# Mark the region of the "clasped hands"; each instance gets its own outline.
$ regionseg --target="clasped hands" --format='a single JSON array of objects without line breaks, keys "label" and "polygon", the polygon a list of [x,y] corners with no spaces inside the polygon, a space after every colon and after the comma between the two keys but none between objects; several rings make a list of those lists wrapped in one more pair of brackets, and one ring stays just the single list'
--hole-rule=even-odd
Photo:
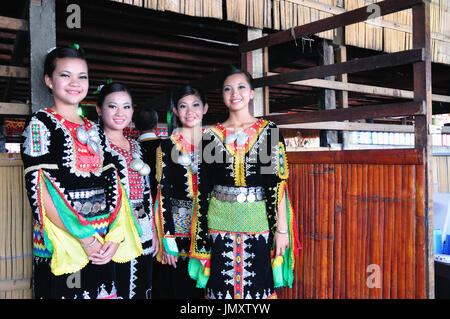
[{"label": "clasped hands", "polygon": [[[119,247],[119,243],[112,242],[107,240],[103,245],[98,240],[93,237],[89,237],[84,239],[80,240],[87,255],[90,261],[94,264],[99,265],[103,265],[108,263],[113,257]],[[95,242],[92,241],[95,240]]]}]

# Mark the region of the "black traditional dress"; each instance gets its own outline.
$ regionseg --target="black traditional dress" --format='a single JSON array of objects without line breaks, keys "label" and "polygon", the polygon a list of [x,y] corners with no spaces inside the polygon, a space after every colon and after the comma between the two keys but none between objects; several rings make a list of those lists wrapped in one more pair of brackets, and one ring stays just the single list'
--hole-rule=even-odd
[{"label": "black traditional dress", "polygon": [[[118,147],[110,142],[111,153],[118,158],[121,164],[121,168],[119,172],[120,179],[125,189],[132,208],[138,217],[139,223],[142,229],[141,243],[143,248],[143,254],[129,262],[116,265],[116,270],[117,282],[116,286],[118,294],[124,298],[131,299],[150,299],[152,287],[152,269],[153,209],[152,199],[148,175],[150,171],[142,173],[142,169],[144,169],[143,155],[139,143],[134,140],[128,139],[130,146],[130,151]],[[137,160],[142,162],[137,167],[133,167],[132,163]],[[141,169],[141,171],[133,169]]]},{"label": "black traditional dress", "polygon": [[[294,255],[298,247],[293,211],[289,200],[286,183],[288,171],[284,140],[274,123],[260,119],[253,125],[241,131],[234,132],[224,128],[221,124],[217,124],[204,133],[202,141],[202,156],[198,176],[199,187],[197,199],[195,203],[192,225],[191,259],[189,267],[190,275],[197,280],[199,286],[206,286],[206,294],[208,298],[214,299],[231,298],[235,299],[252,298],[261,299],[276,298],[275,287],[291,286],[293,277]],[[273,238],[277,225],[277,216],[278,206],[283,197],[286,198],[288,223],[291,246],[283,257],[273,258]]]},{"label": "black traditional dress", "polygon": [[[117,172],[118,165],[109,152],[104,151],[106,147],[104,132],[86,118],[83,126],[64,120],[58,113],[46,108],[33,114],[23,133],[22,156],[27,193],[33,211],[34,285],[34,298],[118,298],[115,282],[115,262],[126,262],[139,256],[143,251],[139,236],[142,231],[136,217],[131,209]],[[100,243],[107,241],[120,243],[112,262],[102,265],[92,265],[77,238],[86,238],[94,235]],[[47,216],[43,203],[42,190],[46,186],[59,215],[67,230],[63,230],[55,225]]]},{"label": "black traditional dress", "polygon": [[[196,196],[198,186],[197,179],[197,169],[198,165],[196,160],[197,148],[186,141],[181,134],[172,134],[169,139],[161,140],[159,159],[162,174],[158,178],[160,183],[155,204],[155,222],[161,244],[170,255],[178,256],[177,267],[155,263],[154,272],[154,292],[155,298],[176,299],[187,298],[185,299],[204,298],[204,290],[195,287],[196,283],[189,277],[188,270],[190,239],[193,200]],[[156,260],[162,262],[161,248]]]},{"label": "black traditional dress", "polygon": [[157,172],[156,167],[156,151],[160,144],[161,140],[155,133],[151,132],[152,133],[145,133],[139,136],[137,140],[145,151],[144,157],[144,161],[150,166],[151,170],[149,177],[150,181],[150,185],[152,197],[153,201],[156,197],[158,183],[156,177]]}]

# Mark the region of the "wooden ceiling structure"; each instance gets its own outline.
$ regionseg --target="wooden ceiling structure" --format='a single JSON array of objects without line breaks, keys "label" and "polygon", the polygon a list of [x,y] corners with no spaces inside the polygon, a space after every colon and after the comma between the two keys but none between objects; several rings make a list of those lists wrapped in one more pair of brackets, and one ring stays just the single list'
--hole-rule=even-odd
[{"label": "wooden ceiling structure", "polygon": [[[68,1],[56,0],[56,37],[57,45],[77,43],[84,49],[89,66],[90,88],[86,101],[95,102],[96,96],[92,93],[108,78],[129,84],[134,94],[134,102],[139,106],[150,106],[156,108],[163,120],[167,105],[166,96],[170,89],[182,84],[195,83],[207,88],[207,98],[210,108],[205,120],[210,123],[224,120],[226,113],[220,94],[220,73],[232,66],[240,67],[241,57],[239,46],[247,29],[244,25],[224,20],[194,17],[170,12],[163,12],[105,0],[96,1],[78,0],[69,2],[81,6],[81,28],[68,28],[67,19],[69,15],[67,11]],[[399,90],[412,91],[413,73],[411,65],[348,74],[348,82],[358,85],[359,92],[348,92],[348,106],[387,104],[403,100],[396,97],[373,93],[373,86],[395,89],[393,95],[405,93]],[[293,41],[270,47],[268,51],[268,69],[270,73],[292,72],[321,65],[321,39],[312,36],[312,41]],[[269,104],[271,113],[315,111],[324,107],[321,98],[321,88],[307,85],[275,84],[269,87]],[[26,31],[0,29],[0,65],[29,68],[29,37]],[[30,99],[29,78],[10,78],[0,76],[0,101],[12,103],[27,103]],[[432,70],[433,94],[450,96],[450,65],[433,63]],[[29,1],[21,0],[2,9],[0,16],[27,21]],[[380,52],[347,45],[347,61],[380,54]],[[450,104],[444,99],[433,103],[433,113],[450,113]],[[405,123],[408,119],[390,118],[383,121],[391,123]],[[264,29],[266,35],[276,30]],[[363,85],[371,86],[362,91]]]}]

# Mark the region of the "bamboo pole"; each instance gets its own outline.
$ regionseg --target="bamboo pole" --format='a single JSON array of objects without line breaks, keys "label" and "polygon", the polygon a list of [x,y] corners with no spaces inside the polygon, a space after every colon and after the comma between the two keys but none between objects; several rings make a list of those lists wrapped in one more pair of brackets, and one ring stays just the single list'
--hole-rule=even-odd
[{"label": "bamboo pole", "polygon": [[342,227],[343,203],[342,196],[342,164],[336,164],[336,171],[335,194],[336,192],[335,201],[335,209],[334,230],[333,235],[334,239],[334,243],[333,264],[333,298],[337,299],[341,297],[341,294],[339,289],[341,281],[341,276],[342,270],[341,266],[342,254],[341,249],[342,243],[342,239],[341,235]]},{"label": "bamboo pole", "polygon": [[383,278],[382,276],[383,284],[383,298],[389,299],[391,295],[391,271],[392,249],[392,245],[395,215],[394,207],[394,203],[391,199],[391,194],[393,194],[394,188],[393,169],[394,169],[393,165],[387,165],[384,170],[384,179],[385,183],[383,195],[383,199],[385,207],[385,216],[383,245],[384,249],[383,254]]},{"label": "bamboo pole", "polygon": [[321,196],[323,193],[320,188],[320,168],[321,164],[317,164],[314,168],[314,193],[316,194],[315,198],[318,199],[314,201],[314,233],[314,269],[315,267],[314,276],[314,280],[315,294],[312,296],[315,298],[321,298],[321,294],[322,290],[320,279],[321,273],[321,258],[320,254],[321,252],[320,237],[321,215]]},{"label": "bamboo pole", "polygon": [[[6,280],[6,257],[7,257],[6,253],[7,237],[6,233],[7,223],[7,216],[6,218],[7,211],[6,207],[7,203],[6,193],[7,189],[7,183],[0,183],[0,282]],[[0,167],[0,174],[6,178],[7,169]],[[0,298],[4,299],[6,296],[6,292],[0,292]]]},{"label": "bamboo pole", "polygon": [[314,208],[314,165],[309,163],[307,172],[308,174],[308,208],[307,223],[306,227],[307,231],[306,233],[308,237],[307,240],[307,260],[306,265],[307,269],[306,282],[306,291],[305,298],[309,299],[313,298],[313,291],[314,283],[313,279],[314,274],[313,270],[314,262],[314,214],[313,216]]},{"label": "bamboo pole", "polygon": [[333,298],[333,280],[334,276],[333,271],[333,265],[334,257],[333,253],[334,237],[334,221],[336,213],[335,210],[335,200],[336,202],[335,193],[335,164],[329,166],[328,185],[328,216],[327,239],[327,275],[327,298]]},{"label": "bamboo pole", "polygon": [[350,164],[347,174],[347,179],[349,182],[349,186],[347,199],[348,203],[348,210],[346,224],[346,259],[346,298],[354,298],[355,296],[354,287],[355,289],[355,281],[354,274],[355,276],[354,259],[354,237],[355,232],[353,220],[355,215],[356,185],[353,177],[356,173],[355,164]]},{"label": "bamboo pole", "polygon": [[358,198],[357,203],[355,220],[356,234],[356,247],[357,257],[355,261],[356,264],[355,267],[356,287],[355,288],[356,292],[355,297],[358,298],[362,298],[363,292],[364,287],[361,287],[361,279],[364,275],[365,271],[364,270],[364,243],[365,241],[363,235],[363,212],[362,208],[365,201],[362,195],[363,186],[363,165],[357,164],[356,176],[354,177],[356,181],[357,197]]},{"label": "bamboo pole", "polygon": [[341,234],[342,242],[342,247],[341,251],[342,255],[341,270],[341,277],[340,294],[341,298],[346,298],[347,274],[348,262],[347,251],[348,253],[347,237],[348,231],[349,200],[348,202],[349,186],[348,173],[350,165],[343,165],[342,173],[343,185],[343,203],[342,226],[342,230]]},{"label": "bamboo pole", "polygon": [[415,240],[417,248],[416,253],[415,267],[416,273],[416,294],[415,298],[426,298],[426,275],[425,266],[426,254],[425,249],[427,226],[427,217],[425,211],[425,171],[423,165],[418,165],[416,168],[416,181],[415,185],[416,193],[416,236]]},{"label": "bamboo pole", "polygon": [[396,210],[395,229],[395,254],[394,258],[395,268],[395,275],[394,279],[395,287],[393,298],[402,298],[403,294],[402,293],[402,274],[403,272],[401,259],[402,253],[401,249],[402,245],[402,235],[401,231],[402,217],[402,213],[401,188],[402,184],[401,181],[402,177],[401,173],[401,166],[396,166],[395,169],[395,198],[394,196]]},{"label": "bamboo pole", "polygon": [[321,164],[320,184],[319,188],[321,191],[321,216],[319,237],[320,241],[320,250],[321,248],[320,257],[321,258],[320,281],[321,289],[320,294],[320,298],[323,299],[327,298],[327,291],[326,287],[327,277],[327,239],[328,213],[328,204],[327,197],[328,195],[326,191],[328,187],[327,184],[328,164]]},{"label": "bamboo pole", "polygon": [[408,171],[407,173],[408,177],[407,192],[406,190],[407,210],[408,214],[407,219],[407,237],[406,244],[407,242],[406,257],[407,262],[405,271],[407,276],[406,281],[406,297],[410,299],[415,298],[415,270],[414,266],[415,262],[415,252],[416,248],[415,243],[415,212],[414,208],[415,196],[415,190],[414,186],[415,180],[415,166],[408,165]]},{"label": "bamboo pole", "polygon": [[[366,266],[376,264],[376,239],[377,241],[376,234],[377,230],[376,217],[375,207],[373,199],[376,193],[375,186],[375,165],[368,165],[367,190],[367,224],[368,232],[367,236],[368,240],[367,258],[367,262]],[[371,287],[367,287],[369,296],[370,299],[376,298],[375,290]]]},{"label": "bamboo pole", "polygon": [[[384,238],[385,216],[385,209],[384,202],[380,200],[381,194],[383,194],[384,189],[385,185],[384,174],[383,174],[385,167],[384,165],[378,165],[378,184],[379,186],[377,192],[376,200],[378,209],[377,208],[378,214],[378,225],[377,242],[378,246],[377,255],[377,262],[380,267],[380,276],[382,276],[383,264],[384,256]],[[376,288],[377,296],[378,299],[382,299],[383,289],[382,281],[382,277],[380,279],[380,288]]]}]

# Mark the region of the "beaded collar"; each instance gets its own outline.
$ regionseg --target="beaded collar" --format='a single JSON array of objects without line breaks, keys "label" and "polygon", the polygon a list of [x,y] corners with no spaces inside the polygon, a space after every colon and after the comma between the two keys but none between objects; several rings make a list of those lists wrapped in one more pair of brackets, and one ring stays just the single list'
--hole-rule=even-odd
[{"label": "beaded collar", "polygon": [[250,126],[240,131],[245,134],[246,140],[241,142],[242,143],[237,143],[237,139],[232,139],[233,143],[226,143],[227,137],[237,132],[226,128],[220,123],[216,124],[212,129],[215,133],[216,132],[229,151],[233,154],[237,152],[247,152],[257,139],[259,135],[260,130],[264,128],[269,122],[261,118]]},{"label": "beaded collar", "polygon": [[93,126],[92,122],[88,120],[89,119],[83,117],[84,124],[79,124],[71,122],[66,120],[59,114],[55,111],[49,108],[43,109],[48,113],[52,115],[63,125],[67,128],[72,136],[76,138],[76,132],[79,126],[84,126],[86,130],[88,130],[93,127]]},{"label": "beaded collar", "polygon": [[99,153],[92,153],[87,145],[79,141],[77,137],[77,132],[78,128],[83,127],[88,131],[90,129],[94,126],[87,118],[83,118],[84,124],[79,124],[75,123],[65,120],[62,116],[52,109],[47,108],[43,110],[51,115],[65,127],[73,138],[74,143],[73,146],[73,152],[71,157],[75,164],[73,167],[77,174],[93,173],[97,173],[101,172],[103,159],[101,149]]},{"label": "beaded collar", "polygon": [[130,149],[129,151],[125,149],[119,147],[112,143],[110,143],[111,148],[118,153],[125,159],[127,167],[128,173],[128,180],[129,196],[130,200],[142,200],[144,187],[143,186],[141,177],[138,171],[132,169],[131,164],[133,160],[133,156],[136,152],[135,145],[131,141],[127,139],[130,145]]},{"label": "beaded collar", "polygon": [[186,140],[183,137],[180,133],[174,133],[176,134],[172,134],[170,137],[174,143],[178,146],[178,149],[184,153],[190,153],[199,147],[197,147],[191,144]]}]

